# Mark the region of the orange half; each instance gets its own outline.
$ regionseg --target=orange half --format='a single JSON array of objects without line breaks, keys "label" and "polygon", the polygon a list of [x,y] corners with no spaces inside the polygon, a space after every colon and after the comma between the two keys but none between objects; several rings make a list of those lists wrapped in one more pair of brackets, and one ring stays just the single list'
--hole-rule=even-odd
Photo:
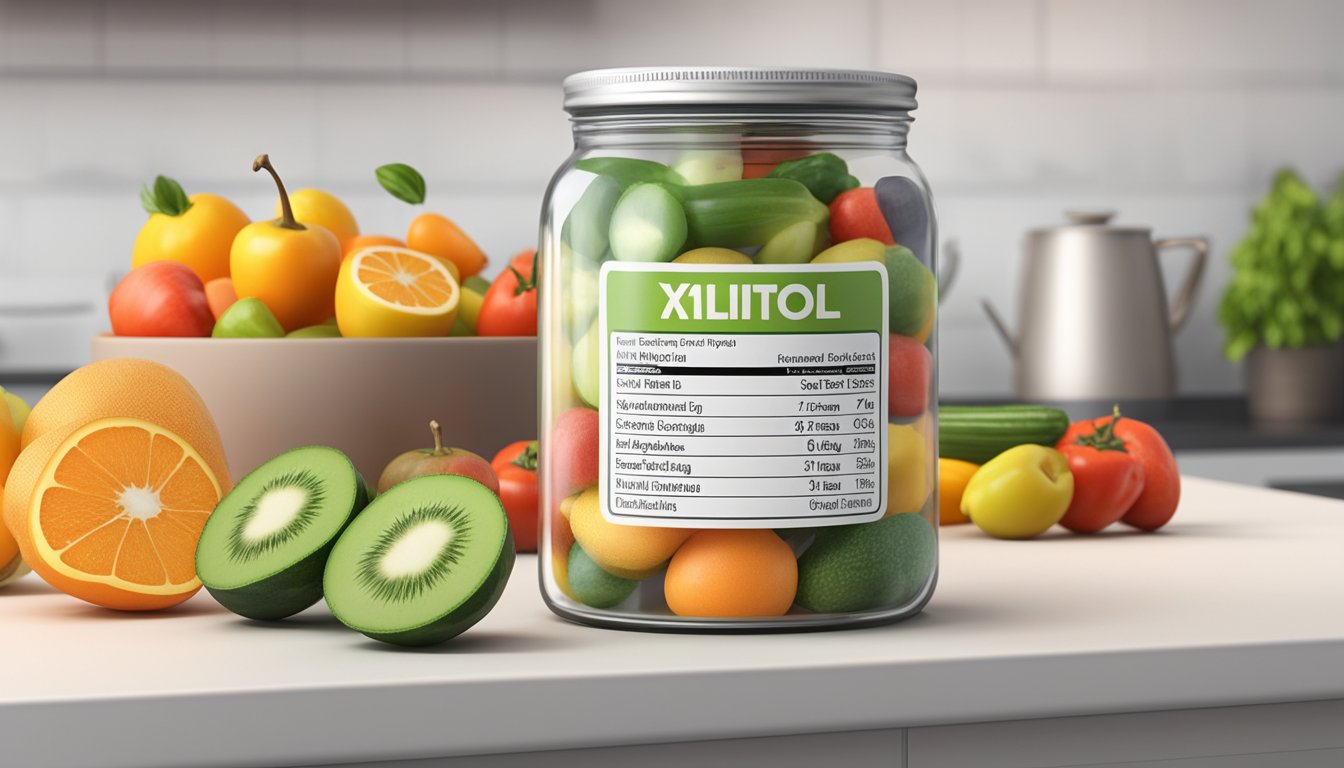
[{"label": "orange half", "polygon": [[390,337],[445,336],[450,331],[458,310],[460,290],[456,276],[441,260],[431,255],[405,248],[389,246],[373,246],[351,254],[343,261],[337,283],[335,302],[337,322],[344,337]]},{"label": "orange half", "polygon": [[170,606],[186,600],[200,588],[194,565],[195,551],[204,523],[222,496],[220,484],[200,454],[176,434],[147,422],[134,419],[112,418],[95,421],[71,433],[50,458],[36,485],[29,504],[28,523],[33,555],[28,565],[57,589],[92,603],[119,610],[150,610]]}]

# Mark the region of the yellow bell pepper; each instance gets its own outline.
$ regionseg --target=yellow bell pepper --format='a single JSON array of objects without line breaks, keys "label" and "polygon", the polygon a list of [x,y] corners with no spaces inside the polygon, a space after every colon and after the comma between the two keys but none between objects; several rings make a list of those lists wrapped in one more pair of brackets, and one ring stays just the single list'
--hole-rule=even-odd
[{"label": "yellow bell pepper", "polygon": [[1017,446],[1001,453],[982,466],[971,478],[962,497],[961,509],[977,526],[990,535],[998,538],[1021,539],[1037,536],[1058,522],[1066,512],[1073,497],[1074,481],[1065,456],[1057,450],[1039,445],[1028,444]]},{"label": "yellow bell pepper", "polygon": [[980,466],[970,462],[954,459],[940,458],[938,463],[939,469],[939,524],[945,526],[969,523],[970,519],[961,512],[962,497],[969,482]]}]

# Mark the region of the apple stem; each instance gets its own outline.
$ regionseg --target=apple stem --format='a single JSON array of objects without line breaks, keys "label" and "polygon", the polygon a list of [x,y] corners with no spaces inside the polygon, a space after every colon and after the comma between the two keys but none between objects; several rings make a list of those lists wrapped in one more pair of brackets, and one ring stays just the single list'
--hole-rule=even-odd
[{"label": "apple stem", "polygon": [[442,433],[441,427],[437,420],[431,420],[430,427],[434,442],[434,448],[435,454],[441,454],[443,450]]},{"label": "apple stem", "polygon": [[282,181],[271,163],[268,154],[263,153],[255,158],[252,167],[254,173],[264,169],[270,173],[278,189],[282,212],[281,219],[275,223],[282,228],[296,230],[306,230],[305,226],[297,222],[294,216],[288,194]]}]

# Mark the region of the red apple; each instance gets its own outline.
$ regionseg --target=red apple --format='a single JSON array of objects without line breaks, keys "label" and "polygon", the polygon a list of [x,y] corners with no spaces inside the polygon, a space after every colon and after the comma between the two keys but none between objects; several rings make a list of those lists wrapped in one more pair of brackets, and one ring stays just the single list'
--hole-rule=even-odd
[{"label": "red apple", "polygon": [[114,334],[124,336],[201,337],[209,336],[215,323],[202,282],[192,269],[178,262],[156,261],[138,267],[125,276],[112,292],[109,299],[109,313]]},{"label": "red apple", "polygon": [[400,482],[420,476],[442,474],[460,475],[476,480],[498,495],[500,490],[499,482],[495,472],[488,461],[475,453],[462,449],[443,446],[441,429],[438,421],[430,421],[430,427],[434,442],[434,448],[408,451],[394,458],[385,468],[379,479],[377,491],[380,495]]},{"label": "red apple", "polygon": [[562,413],[555,422],[547,448],[555,498],[567,497],[598,483],[599,467],[599,415],[597,411],[587,407],[573,407]]}]

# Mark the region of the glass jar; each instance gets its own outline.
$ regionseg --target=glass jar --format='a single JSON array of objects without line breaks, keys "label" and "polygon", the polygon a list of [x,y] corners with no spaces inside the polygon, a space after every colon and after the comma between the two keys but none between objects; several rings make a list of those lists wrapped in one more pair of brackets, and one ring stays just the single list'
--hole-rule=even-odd
[{"label": "glass jar", "polygon": [[782,69],[652,68],[593,71],[571,76],[563,84],[577,148],[549,185],[541,223],[540,501],[543,520],[540,573],[545,602],[562,617],[607,627],[677,630],[797,629],[884,623],[916,614],[931,596],[937,564],[935,224],[927,184],[905,148],[917,87],[909,77],[875,72]]}]

